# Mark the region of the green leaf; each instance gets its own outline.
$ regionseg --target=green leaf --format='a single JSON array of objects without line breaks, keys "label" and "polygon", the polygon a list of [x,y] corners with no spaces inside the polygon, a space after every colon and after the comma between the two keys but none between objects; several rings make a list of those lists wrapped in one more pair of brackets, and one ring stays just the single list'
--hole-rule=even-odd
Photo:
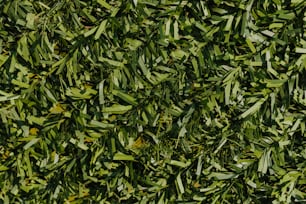
[{"label": "green leaf", "polygon": [[267,80],[266,79],[267,87],[271,88],[272,87],[279,87],[283,86],[284,83],[287,82],[287,79],[283,79],[281,80]]},{"label": "green leaf", "polygon": [[93,120],[91,120],[89,124],[90,126],[95,127],[99,127],[104,129],[108,128],[112,128],[116,125],[113,124],[105,123]]},{"label": "green leaf", "polygon": [[115,114],[123,114],[132,109],[132,105],[128,105],[126,106],[118,104],[115,104],[109,107],[104,107],[102,111],[102,112],[106,113]]},{"label": "green leaf", "polygon": [[112,8],[111,5],[109,5],[106,1],[102,0],[97,0],[97,1],[99,4],[107,9],[111,9]]},{"label": "green leaf", "polygon": [[39,138],[35,138],[33,139],[27,143],[27,144],[23,146],[23,149],[26,150],[28,149],[35,144],[41,139]]},{"label": "green leaf", "polygon": [[170,163],[172,165],[178,166],[179,167],[184,168],[188,167],[191,163],[190,161],[184,162],[173,160],[171,160]]},{"label": "green leaf", "polygon": [[93,97],[93,95],[96,95],[97,93],[97,91],[90,88],[86,88],[83,90],[73,87],[66,90],[66,95],[72,97],[76,99],[89,99]]},{"label": "green leaf", "polygon": [[6,62],[9,57],[10,56],[0,55],[0,67]]},{"label": "green leaf", "polygon": [[0,172],[2,171],[6,171],[10,169],[9,168],[3,165],[0,165]]},{"label": "green leaf", "polygon": [[306,54],[306,48],[304,48],[296,47],[295,50],[296,53]]},{"label": "green leaf", "polygon": [[102,57],[101,58],[100,56],[99,61],[104,62],[106,62],[111,65],[117,67],[123,67],[124,65],[124,63],[122,62],[117,61],[109,59]]},{"label": "green leaf", "polygon": [[181,176],[179,173],[176,179],[177,184],[179,188],[181,194],[184,194],[185,192],[184,186],[182,181]]},{"label": "green leaf", "polygon": [[115,154],[113,158],[113,160],[118,161],[134,161],[134,157],[131,155],[127,155],[120,152],[119,152]]},{"label": "green leaf", "polygon": [[242,118],[246,118],[246,117],[255,113],[258,112],[261,107],[261,106],[265,101],[267,99],[263,98],[260,98],[262,99],[259,99],[256,103],[243,113],[238,117]]},{"label": "green leaf", "polygon": [[99,39],[102,33],[105,32],[106,27],[107,23],[107,20],[103,20],[99,26],[94,37],[96,41],[98,39]]},{"label": "green leaf", "polygon": [[35,14],[31,13],[28,13],[26,17],[26,22],[27,20],[26,27],[28,27],[30,29],[35,29],[35,16],[36,18]]},{"label": "green leaf", "polygon": [[209,176],[209,178],[216,178],[218,180],[224,180],[236,178],[240,175],[238,175],[232,172],[212,172]]},{"label": "green leaf", "polygon": [[91,29],[84,33],[84,37],[90,37],[88,36],[92,35],[97,31],[98,27],[97,26],[92,28]]},{"label": "green leaf", "polygon": [[269,151],[264,151],[260,159],[258,166],[258,171],[264,173],[262,174],[266,174],[271,164],[270,153],[271,155],[271,150],[267,150]]},{"label": "green leaf", "polygon": [[249,47],[252,52],[252,53],[256,53],[256,49],[252,43],[249,37],[248,39],[247,37],[246,41]]},{"label": "green leaf", "polygon": [[34,123],[39,125],[43,125],[46,119],[45,117],[38,117],[31,115],[32,116],[28,116],[27,119],[30,123],[30,124]]},{"label": "green leaf", "polygon": [[132,105],[136,105],[138,104],[136,99],[133,97],[129,95],[118,90],[112,90],[112,93],[120,98],[126,102]]},{"label": "green leaf", "polygon": [[132,51],[136,50],[143,44],[142,41],[136,39],[126,38],[125,41],[125,45],[123,45],[131,50],[134,50]]},{"label": "green leaf", "polygon": [[30,52],[28,48],[28,39],[24,34],[24,37],[23,35],[19,41],[18,40],[17,52],[24,60],[29,62],[30,60]]}]

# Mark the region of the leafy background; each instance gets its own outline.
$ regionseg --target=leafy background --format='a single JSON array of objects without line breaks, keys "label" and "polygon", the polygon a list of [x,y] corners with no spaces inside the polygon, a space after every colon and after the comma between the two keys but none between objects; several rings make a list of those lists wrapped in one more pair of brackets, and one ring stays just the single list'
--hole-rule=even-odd
[{"label": "leafy background", "polygon": [[305,203],[306,185],[305,173],[306,161],[305,123],[306,91],[306,3],[302,0],[236,0],[226,1],[216,0],[198,1],[152,0],[114,1],[46,0],[14,0],[0,2],[0,134],[0,203],[180,203]]}]

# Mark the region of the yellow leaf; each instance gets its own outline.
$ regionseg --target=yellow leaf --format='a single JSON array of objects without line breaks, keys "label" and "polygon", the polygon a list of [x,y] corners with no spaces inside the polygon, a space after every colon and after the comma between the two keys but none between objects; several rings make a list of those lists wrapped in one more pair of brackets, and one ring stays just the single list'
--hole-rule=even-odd
[{"label": "yellow leaf", "polygon": [[109,117],[109,121],[112,122],[116,120],[117,119],[116,115],[112,115]]},{"label": "yellow leaf", "polygon": [[65,111],[61,105],[62,104],[58,103],[56,104],[51,108],[49,110],[50,113],[53,114],[59,114],[64,112]]},{"label": "yellow leaf", "polygon": [[92,84],[87,83],[85,84],[84,85],[85,89],[91,89],[93,87]]},{"label": "yellow leaf", "polygon": [[70,202],[76,200],[78,196],[72,195],[74,196],[69,196],[67,201],[66,199],[66,201]]},{"label": "yellow leaf", "polygon": [[202,186],[197,182],[196,182],[192,185],[196,188],[198,188]]},{"label": "yellow leaf", "polygon": [[36,134],[40,131],[36,128],[30,128],[29,133],[31,135],[38,135]]},{"label": "yellow leaf", "polygon": [[30,79],[39,79],[42,77],[40,75],[32,73],[29,73],[28,76]]},{"label": "yellow leaf", "polygon": [[145,147],[146,145],[146,141],[142,138],[144,137],[138,137],[134,143],[133,142],[132,148],[136,148],[136,149]]},{"label": "yellow leaf", "polygon": [[92,138],[88,138],[90,137],[86,138],[85,137],[84,142],[90,143],[94,142],[94,139]]},{"label": "yellow leaf", "polygon": [[10,153],[7,149],[4,153],[4,154],[1,155],[4,160],[6,160],[8,157],[9,159]]}]

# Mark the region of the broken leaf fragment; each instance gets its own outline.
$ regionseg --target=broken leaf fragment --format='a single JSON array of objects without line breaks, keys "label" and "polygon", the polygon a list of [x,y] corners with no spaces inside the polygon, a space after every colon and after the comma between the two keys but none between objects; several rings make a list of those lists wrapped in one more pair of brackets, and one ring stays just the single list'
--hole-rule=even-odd
[{"label": "broken leaf fragment", "polygon": [[126,113],[126,112],[131,110],[133,106],[131,105],[125,105],[115,104],[109,107],[104,107],[102,110],[102,112],[112,114],[122,114]]},{"label": "broken leaf fragment", "polygon": [[75,99],[89,99],[93,97],[93,95],[96,95],[97,93],[97,91],[93,89],[90,88],[80,89],[73,87],[66,90],[66,95],[71,97]]},{"label": "broken leaf fragment", "polygon": [[134,161],[134,157],[131,155],[129,155],[119,152],[115,154],[113,158],[113,160],[122,161]]},{"label": "broken leaf fragment", "polygon": [[37,135],[39,131],[39,129],[34,127],[35,128],[30,128],[29,133],[31,135]]},{"label": "broken leaf fragment", "polygon": [[61,104],[59,103],[55,104],[54,105],[54,106],[49,109],[49,112],[52,114],[59,114],[64,112],[65,111]]}]

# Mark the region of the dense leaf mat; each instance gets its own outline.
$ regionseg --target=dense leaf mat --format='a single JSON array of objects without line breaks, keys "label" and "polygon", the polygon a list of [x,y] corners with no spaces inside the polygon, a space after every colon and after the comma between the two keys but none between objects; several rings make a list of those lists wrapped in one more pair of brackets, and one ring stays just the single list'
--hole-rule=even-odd
[{"label": "dense leaf mat", "polygon": [[197,1],[153,0],[115,0],[111,1],[101,0],[12,0],[0,2],[0,160],[0,203],[202,203],[305,203],[306,185],[306,142],[305,138],[306,110],[306,2],[302,0],[239,0],[223,1],[219,0]]}]

